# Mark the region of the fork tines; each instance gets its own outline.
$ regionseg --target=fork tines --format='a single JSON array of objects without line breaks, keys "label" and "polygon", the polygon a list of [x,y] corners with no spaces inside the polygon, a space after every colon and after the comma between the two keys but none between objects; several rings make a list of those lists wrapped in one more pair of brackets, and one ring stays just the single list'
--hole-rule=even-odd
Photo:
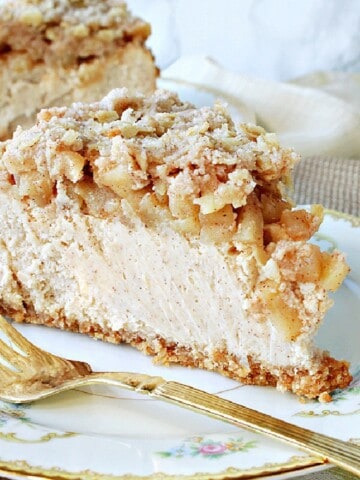
[{"label": "fork tines", "polygon": [[29,346],[29,342],[15,329],[11,326],[5,318],[0,315],[0,329],[6,336],[9,341],[9,344],[0,339],[0,360],[2,359],[6,362],[0,362],[0,372],[3,376],[8,372],[14,373],[14,369],[18,371],[22,370],[26,366],[31,349]]}]

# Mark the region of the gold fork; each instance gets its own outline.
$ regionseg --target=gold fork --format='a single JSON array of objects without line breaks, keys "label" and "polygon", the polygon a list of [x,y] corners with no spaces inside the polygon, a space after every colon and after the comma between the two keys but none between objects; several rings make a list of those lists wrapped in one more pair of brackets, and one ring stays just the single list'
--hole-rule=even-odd
[{"label": "gold fork", "polygon": [[92,384],[101,384],[112,385],[146,394],[158,399],[167,401],[186,408],[271,437],[283,441],[318,457],[318,463],[329,462],[360,476],[360,447],[349,443],[307,430],[270,416],[189,386],[173,381],[167,381],[163,378],[136,373],[118,372],[94,372],[87,363],[65,359],[49,353],[35,346],[21,335],[13,326],[0,316],[0,329],[6,336],[10,343],[0,340],[0,356],[3,360],[0,364],[0,400],[13,403],[29,403],[77,387]]}]

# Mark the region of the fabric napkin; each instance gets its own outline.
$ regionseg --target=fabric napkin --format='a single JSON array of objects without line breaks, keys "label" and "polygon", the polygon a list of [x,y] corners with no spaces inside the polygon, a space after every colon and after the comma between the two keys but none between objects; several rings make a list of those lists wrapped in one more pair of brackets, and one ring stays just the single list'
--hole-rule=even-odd
[{"label": "fabric napkin", "polygon": [[283,145],[292,147],[303,155],[329,155],[345,157],[360,157],[360,108],[360,75],[353,74],[350,81],[341,83],[337,76],[319,74],[285,83],[271,81],[238,74],[225,70],[209,58],[197,57],[182,57],[162,73],[162,78],[172,80],[206,90],[238,107],[246,121],[254,121],[270,131],[277,133]]}]

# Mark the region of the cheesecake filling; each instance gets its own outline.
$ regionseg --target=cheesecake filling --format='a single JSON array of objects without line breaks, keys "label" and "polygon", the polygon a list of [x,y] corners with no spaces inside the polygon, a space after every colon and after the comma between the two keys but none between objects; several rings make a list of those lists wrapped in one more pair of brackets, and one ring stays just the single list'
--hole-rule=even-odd
[{"label": "cheesecake filling", "polygon": [[[132,211],[131,206],[123,199],[123,221],[105,220],[83,215],[64,191],[58,190],[58,202],[44,208],[33,208],[31,213],[16,201],[10,202],[8,197],[2,196],[2,204],[8,206],[1,211],[1,224],[5,227],[3,235],[9,253],[6,264],[2,263],[2,278],[6,272],[16,272],[26,302],[27,297],[35,312],[55,319],[63,317],[81,322],[91,322],[114,331],[124,329],[131,332],[141,332],[147,338],[161,337],[191,350],[196,349],[211,357],[214,352],[224,350],[235,356],[246,368],[248,355],[268,366],[278,366],[316,369],[318,352],[309,340],[329,305],[325,289],[305,283],[298,285],[302,295],[298,298],[284,284],[281,298],[287,308],[296,308],[297,317],[303,318],[299,334],[291,340],[288,330],[279,328],[279,319],[263,305],[262,283],[281,274],[277,261],[285,252],[276,251],[264,265],[258,266],[256,258],[238,254],[231,262],[215,244],[205,244],[196,239],[191,242],[182,235],[165,224],[158,232],[146,226]],[[286,242],[281,248],[286,250]],[[68,215],[71,206],[72,215]]]}]

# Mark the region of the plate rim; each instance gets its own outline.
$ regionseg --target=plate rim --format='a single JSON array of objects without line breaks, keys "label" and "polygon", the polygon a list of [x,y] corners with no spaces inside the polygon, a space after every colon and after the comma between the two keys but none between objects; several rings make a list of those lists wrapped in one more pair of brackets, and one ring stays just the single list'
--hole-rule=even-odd
[{"label": "plate rim", "polygon": [[102,479],[111,480],[176,480],[180,479],[187,480],[218,480],[233,479],[239,480],[244,479],[249,480],[260,479],[268,476],[299,473],[306,474],[315,468],[327,469],[331,467],[322,460],[314,456],[309,455],[304,457],[296,456],[291,457],[290,461],[279,463],[266,463],[262,466],[245,469],[241,469],[234,467],[229,467],[217,473],[209,472],[200,472],[188,475],[186,474],[171,474],[160,472],[154,472],[148,475],[136,475],[129,473],[119,475],[105,474],[98,472],[88,470],[72,472],[56,467],[45,469],[44,468],[30,465],[27,461],[4,462],[0,460],[0,475],[5,474],[5,475],[12,474],[14,478],[22,478],[32,480],[71,480],[81,478],[81,480],[98,480]]}]

